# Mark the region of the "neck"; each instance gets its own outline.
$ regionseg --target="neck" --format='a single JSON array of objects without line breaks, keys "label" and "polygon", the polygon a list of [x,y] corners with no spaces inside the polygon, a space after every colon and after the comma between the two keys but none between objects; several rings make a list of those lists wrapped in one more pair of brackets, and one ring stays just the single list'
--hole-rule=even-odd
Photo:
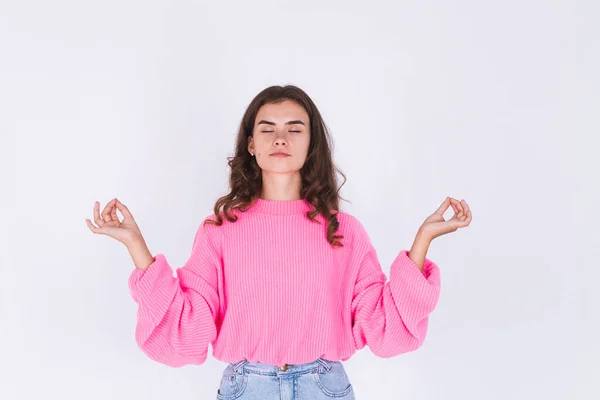
[{"label": "neck", "polygon": [[263,170],[262,177],[262,186],[259,198],[266,200],[283,201],[300,200],[301,185],[301,177],[300,173],[272,173]]}]

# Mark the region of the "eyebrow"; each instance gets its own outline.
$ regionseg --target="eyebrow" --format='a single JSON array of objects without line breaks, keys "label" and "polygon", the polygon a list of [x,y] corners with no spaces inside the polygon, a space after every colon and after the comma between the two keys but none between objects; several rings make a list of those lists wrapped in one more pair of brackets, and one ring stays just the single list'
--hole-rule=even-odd
[{"label": "eyebrow", "polygon": [[[300,120],[293,120],[285,123],[286,125],[290,125],[297,124],[306,125]],[[274,122],[264,120],[260,120],[262,121],[258,122],[257,126],[261,124],[276,125]]]}]

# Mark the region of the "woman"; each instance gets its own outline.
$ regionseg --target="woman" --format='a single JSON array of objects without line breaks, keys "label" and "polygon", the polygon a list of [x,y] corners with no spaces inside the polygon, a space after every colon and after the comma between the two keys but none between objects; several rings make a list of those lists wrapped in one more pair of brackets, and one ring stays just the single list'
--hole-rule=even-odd
[{"label": "woman", "polygon": [[[191,255],[183,267],[176,269],[176,276],[163,254],[151,255],[130,210],[116,198],[108,203],[100,216],[98,201],[94,206],[95,225],[85,220],[92,232],[111,236],[126,245],[135,264],[129,283],[132,297],[139,305],[135,335],[137,344],[151,359],[174,367],[205,362],[210,343],[215,358],[227,363],[216,395],[217,399],[355,399],[355,394],[341,361],[347,361],[355,351],[368,345],[374,354],[386,358],[415,350],[421,346],[426,336],[429,315],[437,305],[440,291],[439,267],[425,256],[433,238],[469,225],[472,215],[466,202],[447,198],[419,229],[410,251],[402,250],[391,265],[389,282],[381,267],[375,250],[363,226],[355,217],[339,210],[339,197],[334,166],[327,129],[316,106],[306,93],[297,87],[290,85],[267,87],[252,100],[241,120],[234,157],[229,158],[231,191],[216,202],[213,213],[204,218],[195,235]],[[443,214],[451,205],[456,214],[446,222]],[[119,222],[117,208],[125,218]]]}]

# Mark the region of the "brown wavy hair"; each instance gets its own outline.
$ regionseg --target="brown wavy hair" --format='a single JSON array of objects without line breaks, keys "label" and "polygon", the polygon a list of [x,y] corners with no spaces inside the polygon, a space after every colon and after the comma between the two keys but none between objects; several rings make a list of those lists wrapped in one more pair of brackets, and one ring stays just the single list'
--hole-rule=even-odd
[{"label": "brown wavy hair", "polygon": [[[219,209],[223,208],[223,214],[228,221],[233,222],[237,221],[237,215],[229,215],[229,210],[237,209],[242,212],[247,211],[262,191],[262,178],[261,169],[255,159],[248,151],[249,139],[252,135],[256,116],[261,106],[268,103],[278,104],[286,100],[294,101],[305,109],[310,119],[310,142],[306,160],[300,171],[302,186],[300,196],[313,206],[314,210],[308,211],[306,215],[311,221],[321,223],[314,218],[320,213],[328,223],[327,230],[327,240],[333,246],[344,247],[337,239],[341,239],[344,235],[334,235],[339,226],[336,214],[339,210],[339,200],[343,198],[339,195],[339,191],[346,181],[345,174],[333,163],[331,150],[333,146],[332,139],[317,107],[308,95],[301,89],[293,85],[280,86],[276,85],[262,90],[250,103],[243,116],[238,131],[234,156],[228,158],[228,164],[231,170],[230,177],[230,193],[218,199],[214,207],[214,213],[217,220],[207,219],[205,223],[220,226],[224,223]],[[337,188],[336,172],[343,176],[343,183]]]}]

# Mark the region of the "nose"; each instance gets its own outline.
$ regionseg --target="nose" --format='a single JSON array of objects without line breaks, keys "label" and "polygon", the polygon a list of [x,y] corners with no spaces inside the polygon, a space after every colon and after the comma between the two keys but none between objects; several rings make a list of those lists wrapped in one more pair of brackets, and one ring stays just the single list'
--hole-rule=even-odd
[{"label": "nose", "polygon": [[278,137],[274,142],[276,146],[287,146],[287,142],[284,138],[280,137]]}]

